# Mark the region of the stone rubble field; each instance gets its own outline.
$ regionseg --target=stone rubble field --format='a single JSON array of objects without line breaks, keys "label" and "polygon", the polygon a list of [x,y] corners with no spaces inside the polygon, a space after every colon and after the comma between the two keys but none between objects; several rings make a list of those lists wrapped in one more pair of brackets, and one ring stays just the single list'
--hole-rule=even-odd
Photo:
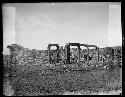
[{"label": "stone rubble field", "polygon": [[[9,60],[4,63],[5,67],[4,68],[4,79],[5,86],[4,90],[6,90],[5,96],[6,95],[24,96],[49,95],[116,95],[122,92],[122,67],[116,67],[117,64],[112,62],[104,62],[100,64],[105,64],[114,66],[113,68],[107,69],[100,67],[89,66],[86,68],[82,65],[86,65],[84,64],[78,65],[80,64],[59,64],[61,63],[55,64],[49,64],[42,61],[36,60],[32,58],[36,58],[37,53],[39,55],[38,51],[33,51],[33,52],[27,49],[21,48],[17,46],[17,49],[13,48],[12,57],[13,60]],[[23,61],[27,59],[28,59],[28,61]],[[119,62],[118,62],[118,64],[123,64]],[[5,58],[7,59],[11,56]],[[28,55],[24,54],[28,53]],[[33,59],[31,60],[29,61],[29,59]],[[45,64],[41,64],[41,62],[43,63]],[[42,58],[43,60],[43,55]]]}]

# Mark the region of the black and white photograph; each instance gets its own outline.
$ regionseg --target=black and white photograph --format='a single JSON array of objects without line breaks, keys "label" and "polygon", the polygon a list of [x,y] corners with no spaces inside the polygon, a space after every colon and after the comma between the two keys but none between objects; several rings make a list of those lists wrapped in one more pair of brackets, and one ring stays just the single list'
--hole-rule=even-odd
[{"label": "black and white photograph", "polygon": [[122,41],[121,6],[121,2],[58,2],[42,2],[38,3],[2,3],[2,15],[3,37],[3,95],[6,96],[34,96],[57,95],[122,95]]}]

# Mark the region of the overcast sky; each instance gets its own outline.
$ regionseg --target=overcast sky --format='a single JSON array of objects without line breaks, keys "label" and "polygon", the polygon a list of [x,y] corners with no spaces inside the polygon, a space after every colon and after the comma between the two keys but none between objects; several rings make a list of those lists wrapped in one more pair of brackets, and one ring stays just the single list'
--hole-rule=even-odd
[{"label": "overcast sky", "polygon": [[46,49],[47,45],[50,43],[57,43],[61,45],[64,45],[69,42],[76,42],[88,44],[96,45],[100,47],[113,46],[121,45],[121,7],[120,3],[41,3],[37,4],[4,4],[3,7],[3,11],[4,15],[3,22],[4,28],[3,26],[4,40],[4,47],[8,44],[15,43],[19,44],[27,48],[32,49]]}]

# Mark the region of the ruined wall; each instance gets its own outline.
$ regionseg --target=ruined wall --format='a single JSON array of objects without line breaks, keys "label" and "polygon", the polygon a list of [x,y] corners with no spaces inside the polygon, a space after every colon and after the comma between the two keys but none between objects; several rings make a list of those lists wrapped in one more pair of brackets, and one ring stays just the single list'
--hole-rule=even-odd
[{"label": "ruined wall", "polygon": [[[19,45],[15,44],[8,46],[8,50],[9,49],[11,53],[10,52],[10,57],[7,57],[11,59],[12,66],[13,65],[39,65],[43,64],[48,63],[48,54],[47,50],[37,50],[35,49],[31,50],[27,48],[25,48]],[[112,56],[111,48],[100,48],[99,50],[100,56],[99,60],[102,61],[102,60],[105,61],[109,60],[113,57]],[[116,47],[114,51],[115,51],[114,57],[115,61],[119,61],[117,62],[121,61],[122,57],[121,52],[122,54],[122,50],[121,47]],[[89,51],[89,55],[94,57],[92,58],[93,59],[89,61],[94,62],[97,60],[97,50],[93,49],[90,49]],[[73,57],[77,59],[77,49],[73,49],[71,50],[72,54],[74,54],[75,57]],[[83,50],[81,50],[81,52],[80,57],[83,58],[83,55],[86,54],[87,54],[87,50],[85,49]],[[66,58],[65,53],[66,53],[64,49],[63,50],[63,54],[58,57],[66,59],[65,56]],[[54,50],[50,52],[54,53],[53,54],[53,59],[54,61],[57,57],[56,56],[57,51],[56,53]],[[6,56],[4,56],[4,59],[6,59]],[[60,52],[61,54],[61,51]],[[71,59],[72,61],[72,58]]]}]

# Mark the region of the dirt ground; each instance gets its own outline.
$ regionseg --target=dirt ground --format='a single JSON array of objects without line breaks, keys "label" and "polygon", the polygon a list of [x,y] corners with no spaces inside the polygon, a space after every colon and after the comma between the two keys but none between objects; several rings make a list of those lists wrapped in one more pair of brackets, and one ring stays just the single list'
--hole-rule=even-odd
[{"label": "dirt ground", "polygon": [[[63,95],[116,95],[120,93],[122,88],[122,79],[121,77],[122,69],[118,68],[111,70],[98,70],[100,69],[92,70],[87,70],[89,71],[83,70],[74,70],[71,68],[66,69],[64,68],[60,68],[59,66],[55,66],[57,67],[46,69],[36,67],[36,69],[32,68],[34,69],[30,71],[29,70],[27,74],[26,71],[23,75],[23,73],[19,74],[19,72],[16,77],[10,78],[9,79],[10,83],[7,88],[10,89],[10,85],[12,87],[16,95],[38,95],[53,95],[62,93],[60,94]],[[30,92],[34,91],[34,93],[33,94]],[[26,89],[29,88],[28,90]],[[10,90],[6,90],[8,91]],[[27,91],[29,92],[26,92]]]}]

